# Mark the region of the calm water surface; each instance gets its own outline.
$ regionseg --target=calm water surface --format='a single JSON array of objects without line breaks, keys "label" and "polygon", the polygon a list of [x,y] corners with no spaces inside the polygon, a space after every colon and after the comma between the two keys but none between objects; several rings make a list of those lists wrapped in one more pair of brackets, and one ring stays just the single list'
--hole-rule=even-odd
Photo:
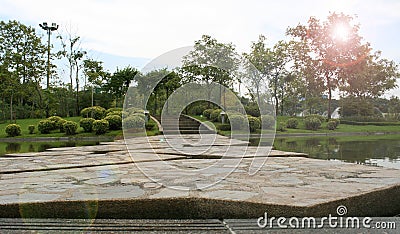
[{"label": "calm water surface", "polygon": [[0,156],[2,156],[6,154],[16,153],[37,152],[42,152],[50,148],[67,147],[84,146],[97,145],[100,143],[97,141],[61,141],[57,142],[0,142]]},{"label": "calm water surface", "polygon": [[[379,136],[375,136],[337,137],[314,137],[298,138],[294,137],[290,138],[275,138],[274,147],[279,150],[307,153],[312,158],[328,160],[340,160],[340,161],[394,168],[400,169],[400,136],[397,135]],[[254,145],[258,143],[259,139],[252,139],[252,144]]]}]

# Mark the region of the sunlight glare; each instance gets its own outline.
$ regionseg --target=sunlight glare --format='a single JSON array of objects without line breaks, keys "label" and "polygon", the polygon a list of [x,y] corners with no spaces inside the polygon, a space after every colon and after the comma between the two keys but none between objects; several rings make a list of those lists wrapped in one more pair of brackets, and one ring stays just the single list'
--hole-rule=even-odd
[{"label": "sunlight glare", "polygon": [[349,29],[346,25],[342,24],[337,24],[334,29],[333,34],[333,39],[340,40],[338,41],[346,42],[349,38]]}]

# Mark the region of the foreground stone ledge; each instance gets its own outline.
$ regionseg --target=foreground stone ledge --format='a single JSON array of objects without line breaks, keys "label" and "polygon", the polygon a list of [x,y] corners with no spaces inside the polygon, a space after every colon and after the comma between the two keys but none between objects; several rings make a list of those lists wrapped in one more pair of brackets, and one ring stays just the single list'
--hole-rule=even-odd
[{"label": "foreground stone ledge", "polygon": [[[60,148],[41,153],[17,154],[0,159],[0,217],[71,218],[202,218],[258,218],[266,212],[272,216],[314,216],[319,217],[336,214],[336,206],[345,205],[348,210],[347,216],[393,216],[400,213],[400,170],[347,163],[306,158],[302,154],[277,151],[272,151],[262,168],[254,175],[249,175],[248,170],[254,157],[262,159],[265,155],[255,153],[255,148],[250,147],[248,153],[236,166],[237,156],[242,154],[241,141],[232,141],[220,136],[214,145],[199,157],[196,153],[205,149],[203,145],[189,146],[181,145],[192,149],[193,155],[186,156],[178,153],[158,137],[132,139],[127,146],[121,141],[106,143],[96,146]],[[199,170],[215,163],[223,160],[218,167],[206,174]],[[162,171],[164,163],[186,170],[180,171]],[[149,170],[157,172],[153,180],[144,175],[140,170]],[[229,141],[232,146],[227,155],[221,159],[220,152],[224,151]],[[231,169],[235,169],[230,175],[221,181],[215,180]],[[204,189],[204,183],[215,183],[213,187]],[[188,143],[196,141],[196,136],[189,136]],[[178,190],[166,187],[165,184],[173,184]],[[130,149],[131,156],[126,149]]]}]

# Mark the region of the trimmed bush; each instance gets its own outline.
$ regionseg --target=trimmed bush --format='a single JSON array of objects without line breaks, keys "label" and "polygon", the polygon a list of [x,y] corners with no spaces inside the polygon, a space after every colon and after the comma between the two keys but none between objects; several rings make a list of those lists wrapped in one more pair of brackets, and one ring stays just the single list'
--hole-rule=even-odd
[{"label": "trimmed bush", "polygon": [[5,131],[9,137],[13,137],[21,135],[21,129],[20,125],[14,124],[10,124],[6,126]]},{"label": "trimmed bush", "polygon": [[218,125],[216,128],[217,130],[224,131],[231,131],[231,125],[229,124],[220,124],[222,125]]},{"label": "trimmed bush", "polygon": [[34,134],[35,129],[35,125],[29,125],[28,128],[29,134]]},{"label": "trimmed bush", "polygon": [[295,118],[291,118],[287,120],[286,125],[287,128],[296,129],[298,125],[298,120]]},{"label": "trimmed bush", "polygon": [[254,132],[259,129],[261,128],[261,121],[259,120],[260,119],[252,116],[249,116],[248,119],[249,124],[250,132]]},{"label": "trimmed bush", "polygon": [[144,120],[146,120],[146,118],[145,114],[141,113],[135,113],[130,116],[134,117],[132,116],[137,116],[143,119]]},{"label": "trimmed bush", "polygon": [[63,124],[63,128],[67,136],[68,135],[75,135],[77,133],[78,125],[76,122],[71,121],[67,121]]},{"label": "trimmed bush", "polygon": [[329,121],[327,124],[327,129],[330,130],[335,130],[337,126],[335,121]]},{"label": "trimmed bush", "polygon": [[150,122],[149,120],[149,122],[145,124],[145,126],[146,130],[150,131],[153,130],[156,124],[154,122]]},{"label": "trimmed bush", "polygon": [[96,120],[92,118],[83,118],[81,119],[80,120],[80,124],[79,122],[80,126],[84,129],[84,132],[92,132],[93,130],[93,122]]},{"label": "trimmed bush", "polygon": [[58,125],[59,129],[61,133],[65,132],[64,125],[67,121],[67,120],[62,119],[57,123],[55,124]]},{"label": "trimmed bush", "polygon": [[52,129],[50,130],[55,130],[59,129],[61,131],[59,132],[64,132],[63,129],[63,124],[64,124],[66,120],[65,120],[58,116],[52,116],[46,119],[52,122],[53,122]]},{"label": "trimmed bush", "polygon": [[318,129],[319,127],[320,129],[321,123],[321,122],[319,118],[313,117],[308,117],[310,118],[306,118],[304,121],[306,129],[310,130],[314,130],[314,131]]},{"label": "trimmed bush", "polygon": [[204,110],[202,114],[203,114],[203,116],[210,120],[211,114],[214,110],[215,109],[207,109],[205,110]]},{"label": "trimmed bush", "polygon": [[273,129],[273,128],[275,125],[275,120],[273,116],[269,115],[261,115],[260,118],[261,122],[265,129]]},{"label": "trimmed bush", "polygon": [[124,110],[121,108],[110,108],[106,110],[105,113],[107,115],[112,112],[121,112]]},{"label": "trimmed bush", "polygon": [[309,115],[305,117],[305,119],[310,118],[315,118],[319,119],[321,123],[326,122],[327,120],[324,116],[316,114],[311,114],[313,115]]},{"label": "trimmed bush", "polygon": [[260,112],[259,108],[257,104],[251,104],[246,106],[245,105],[245,110],[247,114],[252,116],[254,117],[258,117],[260,116]]},{"label": "trimmed bush", "polygon": [[106,133],[109,128],[109,124],[107,120],[103,119],[101,120],[95,120],[93,123],[93,129],[97,135],[100,135]]},{"label": "trimmed bush", "polygon": [[145,120],[139,116],[138,115],[134,115],[124,119],[123,121],[123,125],[125,129],[140,129],[144,127],[145,127]]},{"label": "trimmed bush", "polygon": [[330,119],[329,122],[332,122],[330,121],[335,122],[335,128],[337,128],[339,126],[340,122],[340,120],[338,119]]},{"label": "trimmed bush", "polygon": [[114,111],[106,113],[106,118],[108,116],[115,115],[120,116],[122,119],[122,111]]},{"label": "trimmed bush", "polygon": [[125,109],[125,112],[129,113],[127,114],[132,114],[137,113],[144,114],[144,110],[139,108],[132,107],[130,108]]},{"label": "trimmed bush", "polygon": [[245,120],[246,116],[244,115],[236,114],[232,114],[234,115],[229,115],[229,121],[234,130],[243,129],[245,125]]},{"label": "trimmed bush", "polygon": [[81,112],[81,116],[85,118],[93,118],[97,120],[99,120],[103,118],[105,114],[105,109],[102,107],[98,106],[94,106],[92,107],[84,108]]},{"label": "trimmed bush", "polygon": [[210,121],[215,122],[219,122],[221,121],[221,117],[220,114],[222,111],[222,109],[216,109],[212,111],[210,115]]},{"label": "trimmed bush", "polygon": [[283,122],[279,123],[278,122],[276,129],[278,131],[282,132],[286,131],[286,127],[285,129],[286,124]]},{"label": "trimmed bush", "polygon": [[51,121],[47,119],[39,121],[38,125],[38,129],[41,134],[46,134],[51,133],[49,132],[55,129],[55,122]]},{"label": "trimmed bush", "polygon": [[109,129],[112,130],[118,130],[122,129],[122,118],[118,115],[110,115],[104,118],[104,119],[108,121],[109,123]]}]

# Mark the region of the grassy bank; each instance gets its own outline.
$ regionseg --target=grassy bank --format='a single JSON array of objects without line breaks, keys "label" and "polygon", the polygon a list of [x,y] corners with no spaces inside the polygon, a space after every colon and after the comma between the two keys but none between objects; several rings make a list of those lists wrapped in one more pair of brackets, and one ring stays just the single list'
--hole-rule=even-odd
[{"label": "grassy bank", "polygon": [[[304,123],[302,118],[298,117],[298,121],[299,123],[297,129],[292,129],[286,128],[286,130],[282,132],[283,131],[277,131],[277,134],[283,133],[284,134],[288,134],[311,133],[326,133],[345,132],[349,133],[354,132],[364,132],[368,133],[379,132],[400,132],[400,125],[387,126],[365,125],[357,125],[341,124],[334,130],[327,130],[327,122],[323,122],[321,127],[317,131],[309,130],[305,129]],[[284,123],[291,117],[285,116],[277,116],[277,123]],[[205,117],[201,116],[191,116],[202,122],[209,121]],[[224,135],[230,135],[231,131],[218,131],[219,134]],[[213,125],[217,127],[222,124],[218,122],[214,122],[212,123],[208,123],[208,125]],[[257,131],[256,134],[261,132]]]}]

